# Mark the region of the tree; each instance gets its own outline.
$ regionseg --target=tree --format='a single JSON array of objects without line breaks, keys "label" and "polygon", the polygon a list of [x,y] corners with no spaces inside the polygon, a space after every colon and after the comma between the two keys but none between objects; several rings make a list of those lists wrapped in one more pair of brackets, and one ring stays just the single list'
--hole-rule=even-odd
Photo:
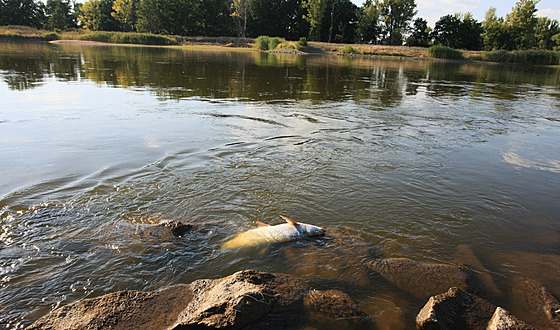
[{"label": "tree", "polygon": [[114,0],[112,7],[113,11],[111,14],[114,19],[118,22],[121,30],[127,32],[136,30],[137,12],[139,0]]},{"label": "tree", "polygon": [[535,16],[536,10],[536,5],[540,0],[519,0],[513,8],[511,13],[506,15],[505,23],[511,30],[511,36],[513,39],[514,44],[517,49],[530,49],[536,45],[535,30],[537,23],[537,19]]},{"label": "tree", "polygon": [[497,18],[496,13],[495,15],[496,8],[490,7],[485,15],[485,19],[482,23],[484,30],[483,35],[482,33],[483,39],[484,49],[487,50],[503,49],[507,49],[506,45],[508,44],[509,39],[507,28],[504,24],[503,18]]},{"label": "tree", "polygon": [[482,34],[484,31],[482,24],[478,22],[473,18],[471,13],[462,14],[457,12],[455,15],[446,15],[442,17],[436,22],[432,35],[434,43],[458,49],[480,50],[482,46]]},{"label": "tree", "polygon": [[63,30],[77,26],[74,15],[72,13],[72,6],[69,0],[47,0],[46,7],[46,23],[45,27],[50,30],[56,30],[54,29]]},{"label": "tree", "polygon": [[79,8],[80,12],[78,19],[81,22],[81,26],[87,29],[98,31],[117,31],[117,23],[111,14],[113,1],[111,0],[88,0]]},{"label": "tree", "polygon": [[250,17],[248,24],[248,35],[254,37],[261,35],[265,35],[285,38],[289,40],[297,40],[302,36],[307,36],[309,27],[308,23],[303,17],[305,13],[301,0],[251,0]]},{"label": "tree", "polygon": [[414,22],[412,32],[410,36],[406,40],[406,45],[411,46],[428,47],[430,42],[430,34],[431,30],[428,26],[428,22],[422,18],[417,18]]},{"label": "tree", "polygon": [[41,28],[44,23],[45,17],[45,6],[40,1],[28,0],[0,0],[0,26],[5,25],[19,25],[28,26],[36,28]]},{"label": "tree", "polygon": [[390,45],[401,45],[403,40],[403,36],[409,29],[410,22],[416,13],[416,5],[415,0],[376,0],[376,4],[379,9],[380,16],[380,20],[382,23],[382,43]]},{"label": "tree", "polygon": [[304,15],[304,19],[308,22],[310,26],[309,35],[309,39],[317,41],[321,39],[321,31],[323,20],[325,13],[327,2],[326,0],[304,0],[302,3],[303,8],[308,12]]},{"label": "tree", "polygon": [[142,0],[139,5],[138,13],[137,28],[138,32],[144,32],[160,34],[185,35],[192,34],[199,29],[200,17],[196,15],[200,13],[200,4],[194,0]]},{"label": "tree", "polygon": [[238,35],[243,38],[247,36],[247,23],[250,13],[250,0],[232,0],[231,9],[231,16],[233,17],[236,24]]},{"label": "tree", "polygon": [[547,17],[537,17],[537,23],[535,29],[536,45],[537,49],[546,50],[553,50],[557,43],[552,38],[556,35],[560,36],[560,25],[557,20],[553,20]]},{"label": "tree", "polygon": [[379,36],[381,32],[381,28],[379,24],[379,10],[377,6],[371,0],[367,0],[362,7],[358,10],[358,19],[356,36],[356,40],[358,43],[375,44],[379,43]]}]

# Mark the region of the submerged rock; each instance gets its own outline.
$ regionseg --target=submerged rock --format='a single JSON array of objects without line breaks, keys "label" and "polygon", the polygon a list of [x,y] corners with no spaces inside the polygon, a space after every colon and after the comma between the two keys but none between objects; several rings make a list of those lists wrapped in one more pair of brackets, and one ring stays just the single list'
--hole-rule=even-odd
[{"label": "submerged rock", "polygon": [[372,261],[367,264],[370,269],[390,282],[400,289],[414,296],[419,299],[427,299],[431,296],[444,292],[451,287],[456,287],[468,291],[476,288],[475,284],[478,280],[465,270],[457,266],[442,264],[422,263],[404,258],[389,258]]},{"label": "submerged rock", "polygon": [[358,233],[349,228],[340,226],[326,228],[326,235],[320,239],[318,245],[292,246],[285,248],[283,252],[284,256],[293,266],[291,273],[303,277],[311,276],[330,280],[346,282],[354,285],[363,287],[369,285],[369,279],[368,270],[363,261],[370,259],[370,253],[369,248],[364,239],[360,237]]},{"label": "submerged rock", "polygon": [[519,317],[528,323],[538,328],[549,329],[560,329],[560,303],[544,285],[537,281],[527,278],[518,278],[513,282],[512,293],[512,299],[515,299],[515,309],[512,309]]},{"label": "submerged rock", "polygon": [[199,280],[187,285],[176,285],[163,290],[153,292],[123,291],[102,296],[97,298],[78,301],[58,309],[36,321],[27,329],[43,329],[76,328],[100,329],[104,328],[121,329],[141,328],[146,329],[228,328],[235,329],[244,327],[261,328],[289,328],[307,326],[320,328],[325,327],[355,328],[372,326],[371,320],[354,303],[346,294],[337,290],[318,291],[310,289],[304,281],[294,276],[259,272],[254,270],[247,270],[216,280]]},{"label": "submerged rock", "polygon": [[457,288],[451,288],[445,293],[434,296],[432,296],[416,317],[416,323],[417,329],[521,329],[533,329],[512,315],[501,307],[497,307],[485,300],[481,298],[463,291]]}]

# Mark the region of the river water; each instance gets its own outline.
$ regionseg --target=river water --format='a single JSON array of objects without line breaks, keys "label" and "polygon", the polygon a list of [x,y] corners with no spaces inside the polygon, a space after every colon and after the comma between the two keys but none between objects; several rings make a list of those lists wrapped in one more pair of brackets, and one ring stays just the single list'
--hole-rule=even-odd
[{"label": "river water", "polygon": [[[0,327],[19,328],[70,302],[124,289],[153,290],[202,278],[218,278],[246,268],[300,275],[318,288],[338,288],[347,293],[383,328],[409,328],[424,302],[371,279],[354,281],[363,259],[343,254],[344,264],[311,265],[293,259],[293,249],[304,251],[305,244],[292,243],[255,250],[223,251],[219,246],[234,233],[255,227],[255,220],[273,224],[283,223],[278,214],[318,226],[345,226],[365,241],[373,257],[405,257],[416,261],[453,264],[473,255],[497,287],[495,302],[515,310],[515,300],[510,295],[512,284],[520,275],[535,278],[560,297],[560,68],[551,68],[325,56],[308,57],[227,50],[0,43],[0,316]],[[178,219],[198,224],[200,229],[179,239],[142,238],[137,228],[163,219]],[[344,267],[348,278],[330,277],[327,268]]]}]

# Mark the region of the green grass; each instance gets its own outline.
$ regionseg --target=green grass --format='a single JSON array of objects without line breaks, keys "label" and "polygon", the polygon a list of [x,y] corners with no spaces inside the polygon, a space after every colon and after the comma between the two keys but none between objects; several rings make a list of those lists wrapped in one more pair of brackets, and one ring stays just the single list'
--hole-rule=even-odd
[{"label": "green grass", "polygon": [[430,57],[441,59],[449,59],[461,60],[465,59],[461,51],[444,46],[440,45],[436,45],[429,48],[428,48],[427,52]]},{"label": "green grass", "polygon": [[541,50],[508,51],[502,50],[497,50],[491,52],[483,53],[482,60],[486,61],[502,63],[520,64],[541,65],[556,65],[560,64],[560,52]]},{"label": "green grass", "polygon": [[340,52],[344,54],[357,54],[357,51],[350,45],[346,45]]},{"label": "green grass", "polygon": [[135,33],[107,32],[96,31],[79,37],[79,39],[84,40],[104,42],[110,43],[127,44],[157,45],[178,45],[177,41],[171,38],[165,36],[149,34]]}]

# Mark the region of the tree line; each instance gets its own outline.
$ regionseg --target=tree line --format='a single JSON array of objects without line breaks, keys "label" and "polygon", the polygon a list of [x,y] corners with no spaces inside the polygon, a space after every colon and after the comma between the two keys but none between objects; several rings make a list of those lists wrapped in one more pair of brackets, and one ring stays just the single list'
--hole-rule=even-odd
[{"label": "tree line", "polygon": [[478,22],[471,13],[458,13],[442,16],[432,29],[424,18],[414,18],[417,12],[415,0],[367,0],[360,8],[348,0],[88,0],[83,3],[67,0],[48,0],[44,2],[37,0],[0,0],[0,25],[23,25],[51,30],[62,30],[82,28],[95,31],[116,31],[191,36],[234,36],[255,38],[260,35],[268,35],[293,40],[306,36],[309,40],[328,42],[420,46],[442,45],[457,49],[480,50],[524,50],[529,49],[560,50],[560,25],[558,20],[536,16],[538,0],[519,0],[505,18],[496,16],[496,9],[492,7],[487,11],[483,22]]}]

